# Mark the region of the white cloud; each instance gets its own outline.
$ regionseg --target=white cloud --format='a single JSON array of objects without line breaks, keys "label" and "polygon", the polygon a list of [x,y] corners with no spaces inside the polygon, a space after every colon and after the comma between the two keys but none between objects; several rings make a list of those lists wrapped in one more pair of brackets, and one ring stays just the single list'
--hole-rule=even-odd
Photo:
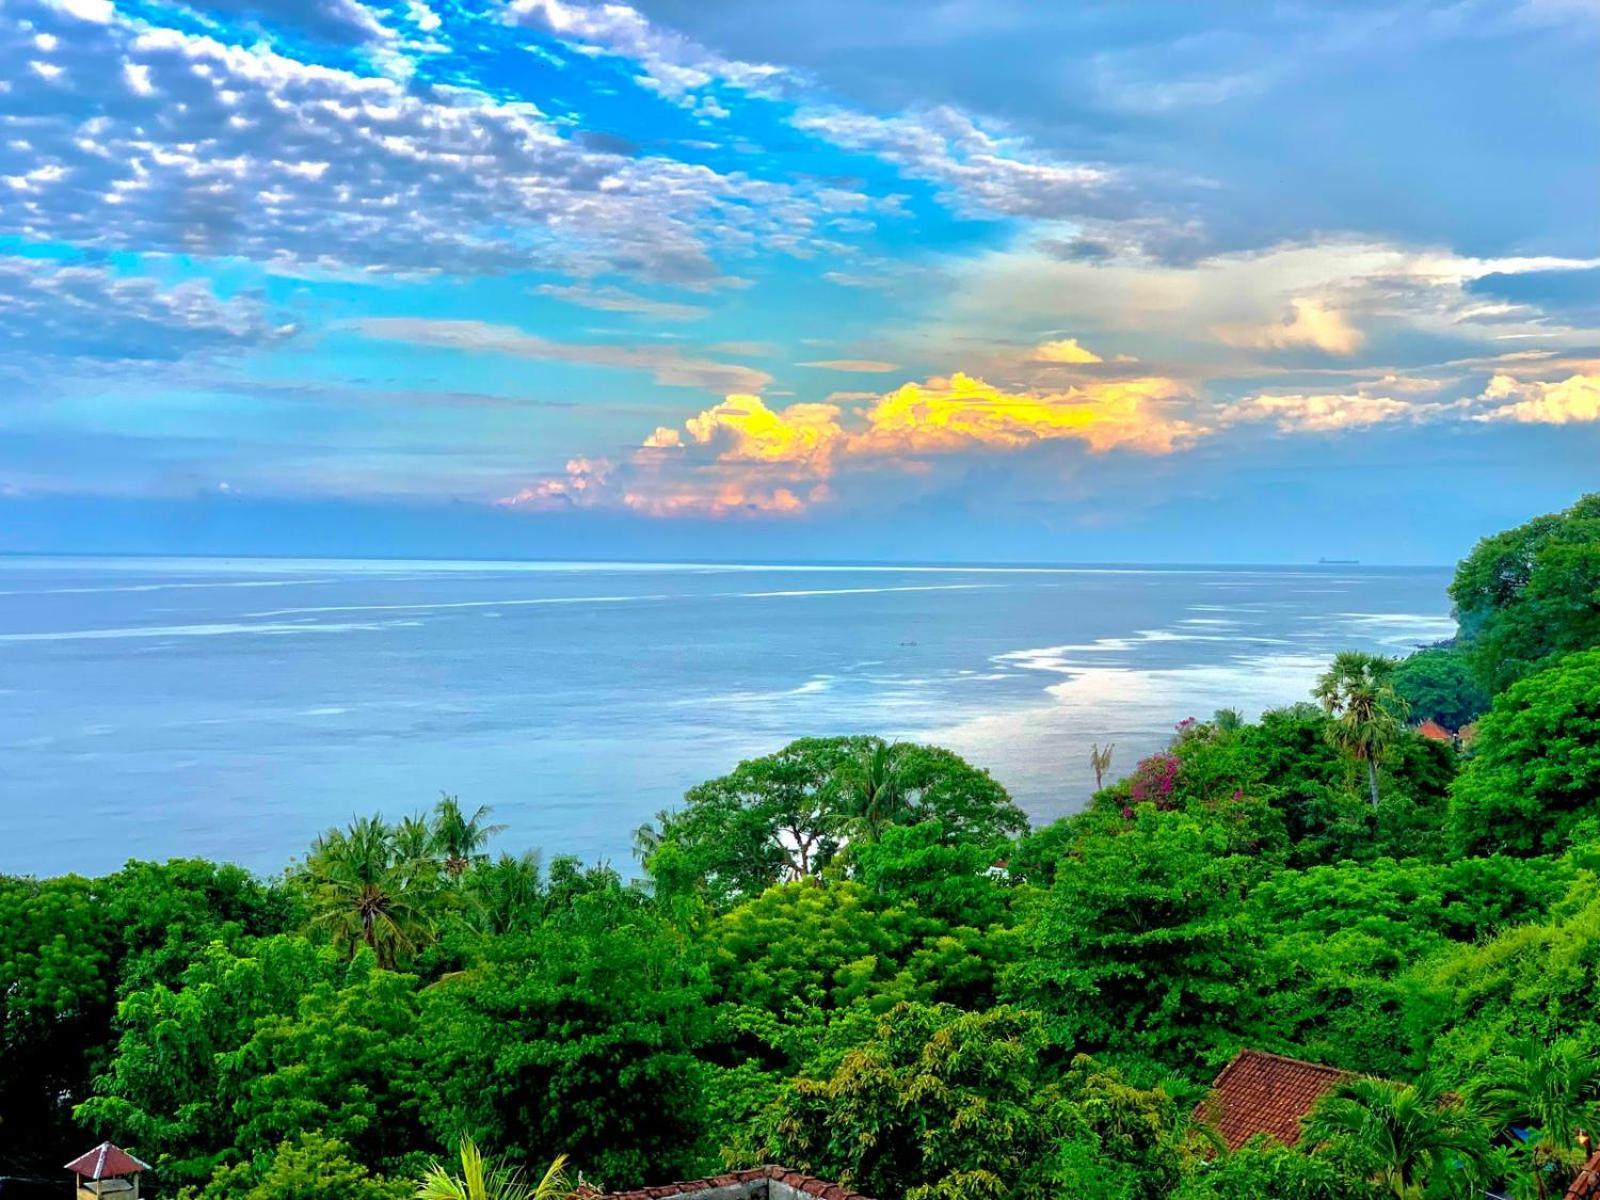
[{"label": "white cloud", "polygon": [[1296,298],[1290,301],[1290,311],[1282,321],[1260,325],[1222,326],[1214,330],[1221,341],[1234,346],[1274,349],[1309,347],[1334,355],[1351,355],[1364,344],[1364,335],[1349,323],[1343,314],[1312,299]]},{"label": "white cloud", "polygon": [[1219,415],[1222,424],[1271,423],[1282,433],[1323,433],[1366,428],[1395,421],[1415,418],[1422,410],[1410,403],[1386,396],[1348,393],[1344,394],[1261,394],[1244,398],[1222,408]]},{"label": "white cloud", "polygon": [[702,306],[653,299],[615,287],[593,287],[582,285],[560,285],[548,284],[537,287],[537,293],[575,305],[596,310],[631,313],[668,321],[689,321],[705,317],[710,310]]},{"label": "white cloud", "polygon": [[105,266],[72,264],[43,259],[0,255],[0,353],[16,362],[35,363],[46,357],[66,362],[161,362],[209,352],[239,351],[281,339],[295,331],[290,322],[274,318],[260,298],[250,294],[219,296],[207,281],[191,280],[165,285],[148,276],[122,275]]},{"label": "white cloud", "polygon": [[768,374],[755,368],[687,355],[675,346],[646,345],[642,346],[565,342],[549,339],[508,326],[473,320],[446,320],[415,318],[372,318],[355,322],[354,327],[365,336],[474,353],[493,353],[525,358],[649,372],[658,384],[703,389],[717,392],[761,390],[771,380]]},{"label": "white cloud", "polygon": [[[713,256],[765,251],[802,254],[834,243],[818,234],[825,221],[866,201],[844,189],[811,181],[771,182],[660,157],[629,156],[584,144],[535,106],[458,86],[428,85],[302,61],[262,43],[240,46],[183,31],[117,20],[93,27],[26,0],[0,10],[0,78],[14,83],[0,121],[0,144],[11,143],[4,174],[24,178],[43,168],[65,172],[70,184],[0,206],[0,235],[113,249],[248,257],[287,272],[483,272],[535,267],[589,274],[607,270],[698,287],[714,286],[727,277]],[[54,30],[60,38],[51,82],[30,73],[36,34]]]},{"label": "white cloud", "polygon": [[686,104],[709,117],[722,118],[729,115],[706,90],[722,83],[756,94],[769,95],[786,73],[777,66],[729,59],[672,30],[653,24],[633,7],[621,3],[587,4],[555,0],[511,0],[504,10],[509,21],[545,31],[582,49],[596,50],[634,60],[641,70],[640,82],[666,98]]},{"label": "white cloud", "polygon": [[984,129],[971,115],[948,105],[899,116],[882,117],[841,108],[803,107],[791,120],[796,127],[843,148],[874,154],[900,167],[909,176],[938,184],[961,211],[978,214],[1058,219],[1080,212],[1088,200],[1113,180],[1112,172],[1101,166],[1057,161],[1033,149],[1023,140]]}]

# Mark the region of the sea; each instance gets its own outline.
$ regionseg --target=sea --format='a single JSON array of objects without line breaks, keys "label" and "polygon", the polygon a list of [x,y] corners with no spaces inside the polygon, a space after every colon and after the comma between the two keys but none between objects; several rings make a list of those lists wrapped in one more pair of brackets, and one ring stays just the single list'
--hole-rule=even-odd
[{"label": "sea", "polygon": [[944,744],[993,773],[1038,824],[1080,809],[1093,789],[1090,747],[1113,744],[1113,776],[1167,743],[1177,722],[1232,706],[1248,715],[1305,698],[1329,656],[1346,647],[1398,654],[1451,635],[1446,568],[1129,566],[1002,567],[647,563],[0,557],[0,874],[104,873],[131,859],[201,856],[277,873],[323,829],[372,812],[395,818],[430,807],[443,792],[493,809],[501,850],[572,854],[633,874],[632,831],[697,783],[803,735],[866,733]]}]

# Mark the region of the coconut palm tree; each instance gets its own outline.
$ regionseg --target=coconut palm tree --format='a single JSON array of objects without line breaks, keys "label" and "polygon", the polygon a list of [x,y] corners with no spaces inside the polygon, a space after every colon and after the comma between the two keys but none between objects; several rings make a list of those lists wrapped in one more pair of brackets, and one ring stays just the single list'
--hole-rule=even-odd
[{"label": "coconut palm tree", "polygon": [[312,907],[312,923],[329,931],[335,944],[350,953],[364,944],[372,950],[381,966],[390,969],[434,936],[432,911],[437,895],[432,878],[437,869],[429,860],[418,860],[403,851],[395,830],[377,816],[354,819],[345,830],[331,830],[317,839],[302,870]]},{"label": "coconut palm tree", "polygon": [[1379,764],[1402,732],[1408,707],[1393,688],[1394,659],[1362,652],[1346,651],[1338,653],[1327,671],[1319,678],[1313,694],[1333,720],[1329,730],[1329,739],[1342,753],[1365,765],[1372,807],[1379,807]]},{"label": "coconut palm tree", "polygon": [[520,856],[502,854],[496,859],[481,864],[462,880],[467,922],[481,933],[497,936],[536,928],[545,915],[547,899],[541,856],[537,851],[526,851]]},{"label": "coconut palm tree", "polygon": [[1306,1121],[1305,1140],[1314,1145],[1320,1143],[1349,1158],[1367,1172],[1372,1182],[1397,1200],[1419,1200],[1439,1193],[1453,1194],[1478,1179],[1487,1151],[1483,1124],[1460,1097],[1448,1091],[1437,1077],[1426,1073],[1410,1084],[1366,1077],[1347,1080],[1321,1101]]},{"label": "coconut palm tree", "polygon": [[566,1200],[573,1192],[565,1173],[566,1155],[555,1158],[538,1183],[530,1186],[523,1178],[520,1170],[488,1162],[471,1138],[463,1137],[459,1145],[460,1173],[455,1175],[436,1159],[428,1167],[416,1191],[417,1200]]},{"label": "coconut palm tree", "polygon": [[505,830],[506,826],[486,824],[492,810],[488,805],[480,806],[469,816],[464,813],[456,797],[441,793],[441,799],[435,806],[432,825],[433,844],[436,852],[442,855],[444,869],[453,878],[458,878],[472,865],[486,860],[485,847],[492,838]]},{"label": "coconut palm tree", "polygon": [[1103,788],[1103,778],[1106,771],[1110,768],[1114,750],[1114,743],[1109,744],[1103,748],[1097,742],[1091,748],[1090,762],[1095,775],[1097,792]]},{"label": "coconut palm tree", "polygon": [[836,802],[852,837],[869,843],[878,841],[884,832],[908,807],[909,791],[900,770],[898,746],[873,739],[837,770],[833,782],[836,789]]},{"label": "coconut palm tree", "polygon": [[1573,1040],[1547,1045],[1525,1038],[1488,1064],[1486,1076],[1474,1093],[1475,1104],[1499,1130],[1520,1130],[1517,1143],[1529,1171],[1520,1182],[1528,1196],[1541,1198],[1564,1191],[1566,1184],[1586,1155],[1581,1135],[1596,1128],[1600,1111],[1600,1061]]}]

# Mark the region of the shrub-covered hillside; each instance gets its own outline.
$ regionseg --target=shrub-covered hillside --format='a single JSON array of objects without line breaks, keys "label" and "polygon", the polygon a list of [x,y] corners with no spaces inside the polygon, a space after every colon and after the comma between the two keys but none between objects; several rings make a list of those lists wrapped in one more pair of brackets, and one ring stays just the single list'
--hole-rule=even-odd
[{"label": "shrub-covered hillside", "polygon": [[[1562,1194],[1600,1116],[1600,495],[1481,542],[1451,585],[1461,638],[1400,661],[1340,654],[1304,703],[1247,722],[1226,707],[1209,720],[1175,712],[1172,743],[1051,825],[1033,830],[993,777],[945,750],[862,737],[805,739],[700,785],[635,837],[642,879],[567,859],[494,854],[491,819],[446,797],[424,816],[362,819],[323,834],[280,878],[262,879],[210,862],[133,863],[107,878],[0,879],[0,1170],[59,1177],[59,1163],[107,1137],[153,1164],[146,1191],[216,1200],[383,1200],[413,1195],[431,1159],[453,1157],[462,1137],[538,1176],[558,1153],[590,1183],[625,1188],[776,1160],[889,1200],[1074,1197],[1204,1200]],[[1228,1153],[1195,1109],[1211,1078],[1243,1046],[1309,1059],[1354,1073],[1314,1111],[1294,1148],[1259,1139]],[[1454,742],[1416,732],[1424,718],[1460,733]]]}]

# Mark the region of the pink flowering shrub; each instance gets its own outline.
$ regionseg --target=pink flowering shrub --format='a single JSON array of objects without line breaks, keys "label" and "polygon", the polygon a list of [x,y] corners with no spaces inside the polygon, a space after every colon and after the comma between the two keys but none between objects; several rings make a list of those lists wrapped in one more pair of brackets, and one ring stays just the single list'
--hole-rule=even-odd
[{"label": "pink flowering shrub", "polygon": [[1151,756],[1139,762],[1129,779],[1131,797],[1134,803],[1151,802],[1159,809],[1167,810],[1176,806],[1174,794],[1178,780],[1181,764],[1177,755],[1169,752],[1163,752]]}]

